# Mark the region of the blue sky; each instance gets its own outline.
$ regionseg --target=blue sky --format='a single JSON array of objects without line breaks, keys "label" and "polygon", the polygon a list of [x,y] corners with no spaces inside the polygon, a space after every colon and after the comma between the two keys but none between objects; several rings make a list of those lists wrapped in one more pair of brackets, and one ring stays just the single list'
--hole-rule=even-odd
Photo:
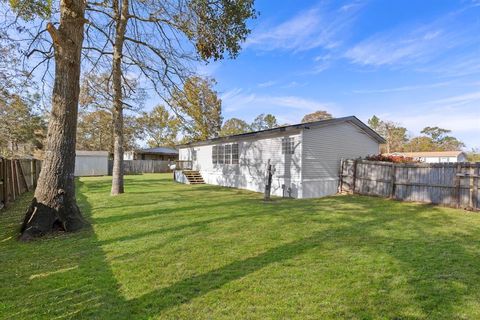
[{"label": "blue sky", "polygon": [[199,72],[218,81],[217,89],[222,95],[224,118],[237,117],[250,121],[260,113],[273,113],[281,123],[298,123],[304,114],[317,110],[327,110],[337,117],[355,115],[365,121],[374,114],[406,126],[414,136],[425,126],[440,126],[451,130],[471,148],[480,146],[480,1],[427,0],[315,1],[279,1],[257,0],[256,7],[261,16],[250,24],[253,30],[237,60],[226,60],[199,67]]}]

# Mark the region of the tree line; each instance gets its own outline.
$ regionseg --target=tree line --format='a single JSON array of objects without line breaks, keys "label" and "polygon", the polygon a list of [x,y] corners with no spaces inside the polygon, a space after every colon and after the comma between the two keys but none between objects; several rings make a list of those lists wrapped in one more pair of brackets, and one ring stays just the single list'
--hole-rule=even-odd
[{"label": "tree line", "polygon": [[392,121],[382,120],[376,116],[374,116],[368,120],[368,125],[386,139],[386,144],[382,146],[382,153],[403,152],[416,152],[439,151],[458,151],[465,147],[465,144],[457,138],[451,135],[451,130],[446,129],[435,126],[432,127],[428,126],[421,130],[421,135],[417,136],[409,136],[408,129]]}]

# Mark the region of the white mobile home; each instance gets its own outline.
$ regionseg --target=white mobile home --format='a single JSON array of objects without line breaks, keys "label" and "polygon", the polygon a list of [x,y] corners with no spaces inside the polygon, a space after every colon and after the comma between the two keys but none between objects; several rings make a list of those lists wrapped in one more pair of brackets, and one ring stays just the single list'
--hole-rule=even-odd
[{"label": "white mobile home", "polygon": [[436,152],[395,152],[386,155],[394,155],[408,157],[412,158],[421,162],[430,163],[446,163],[467,162],[467,154],[462,151],[440,151]]},{"label": "white mobile home", "polygon": [[237,135],[217,138],[179,146],[179,160],[190,164],[191,170],[175,170],[176,181],[188,183],[189,180],[185,173],[195,172],[195,176],[210,184],[246,189],[262,192],[265,186],[266,167],[269,162],[275,169],[272,182],[272,195],[300,198],[318,197],[335,194],[338,188],[340,163],[342,158],[355,158],[379,153],[379,145],[385,143],[384,139],[357,118],[353,116],[294,125]]}]

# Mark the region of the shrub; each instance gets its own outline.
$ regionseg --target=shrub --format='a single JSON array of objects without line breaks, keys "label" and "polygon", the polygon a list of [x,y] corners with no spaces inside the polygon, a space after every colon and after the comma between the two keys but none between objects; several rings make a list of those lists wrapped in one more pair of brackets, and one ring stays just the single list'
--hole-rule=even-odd
[{"label": "shrub", "polygon": [[367,156],[365,160],[375,161],[379,161],[397,163],[418,163],[419,161],[411,157],[407,157],[399,155],[384,155],[380,154],[376,155]]}]

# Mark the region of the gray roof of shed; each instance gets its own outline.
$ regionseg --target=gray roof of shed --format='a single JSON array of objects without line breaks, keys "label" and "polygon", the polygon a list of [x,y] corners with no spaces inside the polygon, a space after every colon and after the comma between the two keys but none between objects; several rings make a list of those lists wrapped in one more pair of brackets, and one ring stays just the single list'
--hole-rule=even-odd
[{"label": "gray roof of shed", "polygon": [[379,143],[381,144],[386,143],[385,139],[355,116],[349,116],[347,117],[336,118],[292,125],[278,127],[276,128],[228,136],[215,138],[181,145],[177,145],[178,148],[212,144],[214,143],[231,142],[250,137],[256,137],[260,138],[266,135],[274,133],[287,132],[292,130],[307,129],[314,127],[337,124],[347,122],[355,124],[367,134]]}]

